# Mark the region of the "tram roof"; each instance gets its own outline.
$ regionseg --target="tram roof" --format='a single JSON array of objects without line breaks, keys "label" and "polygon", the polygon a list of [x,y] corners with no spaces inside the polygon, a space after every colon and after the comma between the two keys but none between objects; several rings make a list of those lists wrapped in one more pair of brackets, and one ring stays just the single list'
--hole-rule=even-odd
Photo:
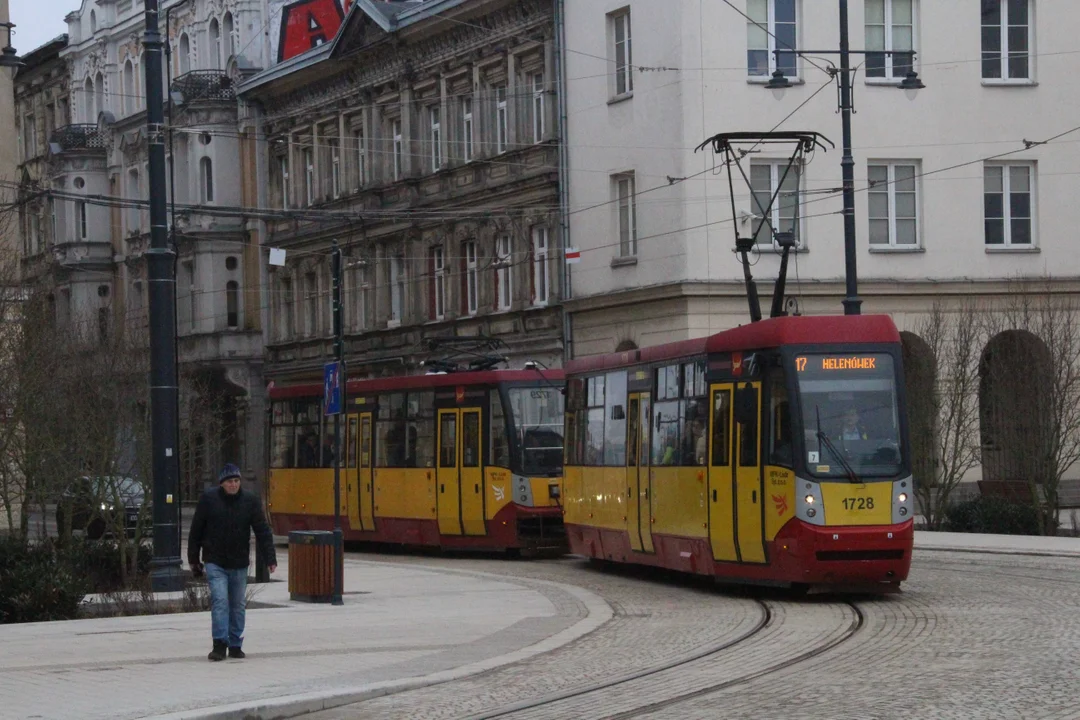
[{"label": "tram roof", "polygon": [[812,345],[836,343],[900,343],[899,334],[891,318],[885,315],[840,316],[805,316],[772,318],[726,330],[710,336],[633,350],[572,360],[565,365],[568,374],[656,363],[710,353],[760,350],[788,345]]},{"label": "tram roof", "polygon": [[[537,370],[496,370],[439,374],[412,375],[370,379],[357,379],[348,381],[348,390],[350,394],[369,392],[386,392],[416,390],[434,388],[528,382],[543,384],[544,382],[561,383],[564,379],[563,369],[544,369],[542,375]],[[277,400],[301,397],[322,396],[324,389],[322,383],[306,383],[281,387],[272,387],[269,391],[270,399]]]}]

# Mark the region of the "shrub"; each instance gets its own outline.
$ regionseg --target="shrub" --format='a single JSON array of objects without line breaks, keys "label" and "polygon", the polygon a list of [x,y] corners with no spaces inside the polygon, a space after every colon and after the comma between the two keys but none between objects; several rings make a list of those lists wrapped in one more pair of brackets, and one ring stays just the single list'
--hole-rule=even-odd
[{"label": "shrub", "polygon": [[130,556],[137,552],[138,558],[134,576],[128,575],[126,579],[121,567],[121,557],[119,545],[116,541],[103,540],[95,541],[73,542],[71,548],[72,555],[79,558],[80,564],[86,574],[91,593],[102,593],[128,589],[138,586],[139,582],[149,575],[153,549],[147,544],[141,544],[137,546],[132,543],[127,544],[128,563],[130,568]]},{"label": "shrub", "polygon": [[950,505],[945,512],[945,529],[952,532],[986,533],[1017,535],[1040,535],[1040,520],[1036,508],[1031,505],[996,496],[980,496],[970,500]]},{"label": "shrub", "polygon": [[75,618],[88,586],[86,576],[75,570],[78,566],[69,552],[59,548],[50,541],[34,544],[18,537],[0,537],[0,623],[36,622]]}]

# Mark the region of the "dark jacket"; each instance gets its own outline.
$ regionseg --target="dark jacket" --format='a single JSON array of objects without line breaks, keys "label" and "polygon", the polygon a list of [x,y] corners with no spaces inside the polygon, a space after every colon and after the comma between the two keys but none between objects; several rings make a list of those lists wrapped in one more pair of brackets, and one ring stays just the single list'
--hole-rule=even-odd
[{"label": "dark jacket", "polygon": [[221,487],[208,490],[200,497],[192,522],[188,539],[188,560],[191,565],[197,564],[202,550],[202,561],[230,569],[246,568],[249,564],[250,536],[253,530],[269,565],[277,565],[272,532],[267,522],[258,496],[241,489],[236,495],[230,496]]}]

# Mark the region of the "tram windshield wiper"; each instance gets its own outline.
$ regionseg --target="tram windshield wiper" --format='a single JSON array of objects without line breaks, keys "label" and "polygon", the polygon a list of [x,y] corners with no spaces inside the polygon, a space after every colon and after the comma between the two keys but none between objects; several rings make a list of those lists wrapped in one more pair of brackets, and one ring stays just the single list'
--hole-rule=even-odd
[{"label": "tram windshield wiper", "polygon": [[860,481],[856,473],[853,468],[841,452],[827,435],[820,429],[820,408],[815,406],[817,423],[816,436],[819,442],[819,454],[820,452],[822,443],[840,463],[847,474],[850,482],[857,485]]}]

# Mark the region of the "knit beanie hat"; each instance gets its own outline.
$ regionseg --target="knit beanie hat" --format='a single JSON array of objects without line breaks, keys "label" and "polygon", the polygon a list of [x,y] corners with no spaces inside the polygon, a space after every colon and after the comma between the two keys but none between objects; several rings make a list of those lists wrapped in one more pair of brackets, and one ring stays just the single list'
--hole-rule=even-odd
[{"label": "knit beanie hat", "polygon": [[225,465],[219,474],[219,485],[230,478],[241,478],[241,470],[234,464],[230,463]]}]

